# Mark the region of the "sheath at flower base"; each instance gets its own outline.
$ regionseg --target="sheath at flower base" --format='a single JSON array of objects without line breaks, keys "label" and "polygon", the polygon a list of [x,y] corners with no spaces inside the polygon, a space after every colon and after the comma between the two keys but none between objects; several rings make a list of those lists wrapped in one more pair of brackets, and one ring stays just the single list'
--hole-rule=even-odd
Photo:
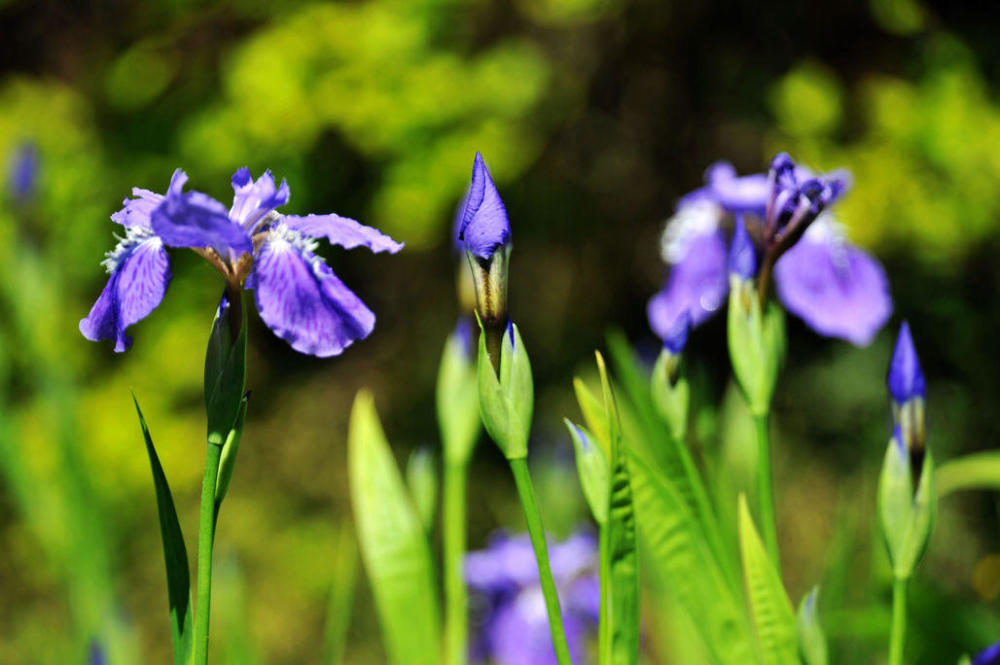
[{"label": "sheath at flower base", "polygon": [[777,156],[770,176],[736,176],[729,164],[716,164],[706,174],[709,184],[683,198],[664,232],[663,255],[671,270],[664,288],[650,300],[647,311],[652,330],[663,339],[681,310],[689,310],[693,327],[707,320],[721,305],[728,291],[726,241],[721,228],[725,213],[742,214],[752,236],[766,241],[770,217],[775,242],[781,242],[792,226],[806,224],[801,237],[780,256],[774,269],[777,294],[784,307],[822,335],[844,339],[858,346],[867,346],[891,315],[892,305],[885,272],[874,258],[847,242],[843,230],[830,213],[822,211],[845,192],[848,177],[839,172],[818,178],[802,167],[796,166],[785,156]]},{"label": "sheath at flower base", "polygon": [[[465,572],[468,585],[479,596],[485,610],[473,650],[474,659],[478,662],[491,662],[497,665],[554,665],[557,661],[553,650],[543,596],[539,584],[537,563],[527,535],[511,536],[496,534],[486,550],[470,552],[466,557]],[[565,541],[550,545],[550,560],[560,597],[567,640],[573,662],[579,664],[586,663],[584,656],[587,639],[596,632],[600,601],[600,587],[597,575],[598,557],[596,540],[588,534],[578,533]]]},{"label": "sheath at flower base", "polygon": [[180,170],[175,171],[165,196],[138,188],[111,219],[125,228],[125,236],[103,262],[110,276],[106,286],[87,317],[80,321],[80,330],[88,340],[114,340],[117,353],[127,350],[132,343],[125,330],[151,313],[161,302],[171,277],[166,247],[192,247],[223,273],[230,290],[253,289],[259,315],[275,334],[287,341],[296,351],[321,357],[337,355],[353,342],[366,337],[374,327],[375,316],[362,301],[337,278],[325,261],[314,253],[320,237],[348,249],[364,245],[374,252],[397,252],[404,246],[375,229],[334,214],[298,216],[275,212],[290,199],[286,182],[277,187],[269,171],[254,182],[248,169],[240,168],[233,176],[234,202],[230,209],[202,192],[182,190],[188,177]]}]

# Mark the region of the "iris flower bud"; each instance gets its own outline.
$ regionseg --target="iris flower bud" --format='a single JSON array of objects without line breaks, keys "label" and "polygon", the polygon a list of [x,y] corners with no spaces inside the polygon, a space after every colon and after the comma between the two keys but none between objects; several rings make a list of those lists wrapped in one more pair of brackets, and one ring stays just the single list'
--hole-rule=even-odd
[{"label": "iris flower bud", "polygon": [[480,409],[484,427],[508,460],[521,459],[527,457],[527,447],[533,411],[533,387],[531,366],[517,326],[509,321],[506,330],[502,335],[499,374],[495,371],[486,348],[486,334],[480,335],[477,372]]},{"label": "iris flower bud", "polygon": [[681,354],[686,343],[691,324],[690,314],[685,309],[677,319],[664,339],[664,346],[654,366],[651,379],[651,392],[655,406],[669,426],[676,441],[684,441],[686,436],[689,402],[689,387],[687,382],[681,375],[680,368]]},{"label": "iris flower bud", "polygon": [[[903,440],[915,466],[919,467],[924,451],[925,426],[924,405],[926,389],[924,377],[915,348],[908,323],[903,321],[889,368],[887,383],[892,402],[892,410],[895,423],[901,428]],[[919,476],[919,468],[915,468],[914,474]]]}]

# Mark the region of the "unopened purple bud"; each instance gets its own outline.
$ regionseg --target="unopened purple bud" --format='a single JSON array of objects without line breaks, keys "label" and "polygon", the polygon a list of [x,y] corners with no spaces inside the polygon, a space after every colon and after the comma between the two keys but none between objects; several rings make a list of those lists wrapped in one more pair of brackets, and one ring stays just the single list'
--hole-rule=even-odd
[{"label": "unopened purple bud", "polygon": [[737,275],[745,280],[751,280],[756,272],[756,257],[753,242],[745,226],[742,215],[736,215],[734,231],[729,258],[729,273]]},{"label": "unopened purple bud", "polygon": [[30,198],[35,192],[37,181],[39,158],[37,147],[33,142],[27,141],[18,146],[11,158],[8,169],[8,186],[13,198],[19,201],[24,201]]},{"label": "unopened purple bud", "polygon": [[453,338],[458,341],[465,357],[471,361],[474,357],[474,352],[472,340],[472,329],[470,319],[466,316],[461,316],[457,322],[452,334]]},{"label": "unopened purple bud", "polygon": [[898,404],[903,404],[916,397],[925,398],[925,381],[913,341],[908,323],[904,321],[900,329],[898,340],[890,364],[887,383],[892,399]]},{"label": "unopened purple bud", "polygon": [[491,259],[497,249],[510,243],[511,236],[509,223],[505,208],[481,155],[477,152],[474,162],[471,182],[464,203],[458,235],[467,250],[479,258],[485,260]]},{"label": "unopened purple bud", "polygon": [[680,354],[683,350],[686,344],[691,326],[691,319],[690,312],[685,308],[677,317],[666,333],[663,340],[664,344],[664,348],[674,355]]}]

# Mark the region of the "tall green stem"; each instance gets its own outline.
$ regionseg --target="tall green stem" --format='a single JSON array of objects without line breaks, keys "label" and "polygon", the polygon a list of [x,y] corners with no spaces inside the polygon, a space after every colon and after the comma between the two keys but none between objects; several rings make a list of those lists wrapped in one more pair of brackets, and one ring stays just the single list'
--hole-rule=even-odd
[{"label": "tall green stem", "polygon": [[558,665],[572,665],[562,620],[559,599],[550,565],[542,520],[525,458],[509,459],[509,461],[524,512],[530,537],[539,569],[539,576],[549,621],[551,635]]},{"label": "tall green stem", "polygon": [[464,559],[466,548],[466,504],[467,464],[448,461],[444,468],[443,491],[443,548],[446,610],[444,638],[446,665],[465,665],[467,657],[468,613],[468,598],[464,575]]},{"label": "tall green stem", "polygon": [[767,413],[754,416],[756,430],[758,461],[758,490],[763,537],[769,556],[779,575],[781,569],[776,526],[771,455]]},{"label": "tall green stem", "polygon": [[903,649],[905,640],[906,620],[907,578],[896,578],[893,587],[893,598],[892,621],[889,650],[888,665],[901,665],[903,661]]},{"label": "tall green stem", "polygon": [[222,451],[222,445],[210,442],[207,445],[206,461],[201,500],[198,547],[197,598],[194,637],[194,665],[206,665],[208,661],[210,606],[213,545],[214,541],[216,510],[216,487]]}]

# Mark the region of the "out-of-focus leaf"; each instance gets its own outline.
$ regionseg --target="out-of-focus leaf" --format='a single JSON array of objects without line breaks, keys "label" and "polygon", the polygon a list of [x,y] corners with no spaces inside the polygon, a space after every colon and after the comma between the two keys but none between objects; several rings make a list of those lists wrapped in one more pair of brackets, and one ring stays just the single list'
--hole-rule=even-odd
[{"label": "out-of-focus leaf", "polygon": [[609,429],[611,460],[611,483],[608,499],[607,524],[601,529],[602,619],[605,623],[600,632],[604,641],[601,645],[601,662],[606,665],[634,665],[638,659],[639,631],[639,577],[635,517],[628,464],[621,437],[621,429],[614,396],[603,358],[598,351],[596,357],[601,378]]},{"label": "out-of-focus leaf", "polygon": [[595,520],[600,526],[607,523],[610,488],[610,476],[609,463],[604,451],[595,444],[593,435],[574,424],[568,418],[564,420],[574,445],[576,462],[582,489]]},{"label": "out-of-focus leaf", "polygon": [[728,583],[724,574],[714,557],[702,531],[688,505],[669,481],[639,455],[630,450],[629,463],[634,503],[639,531],[649,562],[668,591],[689,614],[714,662],[720,665],[753,662],[752,640],[742,598]]},{"label": "out-of-focus leaf", "polygon": [[574,390],[585,421],[588,427],[602,447],[605,455],[610,455],[610,442],[608,438],[610,427],[601,400],[591,392],[583,380],[578,377],[574,379]]},{"label": "out-of-focus leaf", "polygon": [[747,596],[751,612],[758,652],[762,665],[799,665],[795,615],[780,578],[769,559],[750,515],[744,494],[739,497],[739,534]]},{"label": "out-of-focus leaf", "polygon": [[345,525],[341,529],[337,540],[338,546],[332,565],[332,582],[324,629],[322,665],[340,665],[343,661],[347,632],[350,622],[357,576],[357,546],[349,527]]},{"label": "out-of-focus leaf", "polygon": [[150,462],[156,494],[167,576],[168,592],[175,665],[187,665],[192,653],[193,631],[191,609],[189,564],[185,545],[167,480],[161,466],[145,421],[137,401],[133,395],[138,416]]},{"label": "out-of-focus leaf", "polygon": [[406,478],[410,494],[425,531],[429,533],[433,528],[438,496],[438,479],[434,456],[429,449],[421,448],[413,452],[408,461],[406,469]]},{"label": "out-of-focus leaf", "polygon": [[407,493],[404,481],[397,467],[376,412],[371,394],[362,390],[357,395],[351,415],[348,439],[348,465],[350,489],[362,556],[373,589],[390,663],[397,665],[437,665],[439,661],[440,618],[430,552],[419,517]]},{"label": "out-of-focus leaf", "polygon": [[799,647],[802,658],[806,665],[828,665],[828,652],[825,634],[819,622],[818,609],[819,586],[812,589],[801,601],[797,614],[797,631]]},{"label": "out-of-focus leaf", "polygon": [[973,490],[1000,490],[1000,450],[991,450],[971,454],[950,460],[941,464],[936,473],[936,481],[938,497],[943,497],[956,491]]}]

